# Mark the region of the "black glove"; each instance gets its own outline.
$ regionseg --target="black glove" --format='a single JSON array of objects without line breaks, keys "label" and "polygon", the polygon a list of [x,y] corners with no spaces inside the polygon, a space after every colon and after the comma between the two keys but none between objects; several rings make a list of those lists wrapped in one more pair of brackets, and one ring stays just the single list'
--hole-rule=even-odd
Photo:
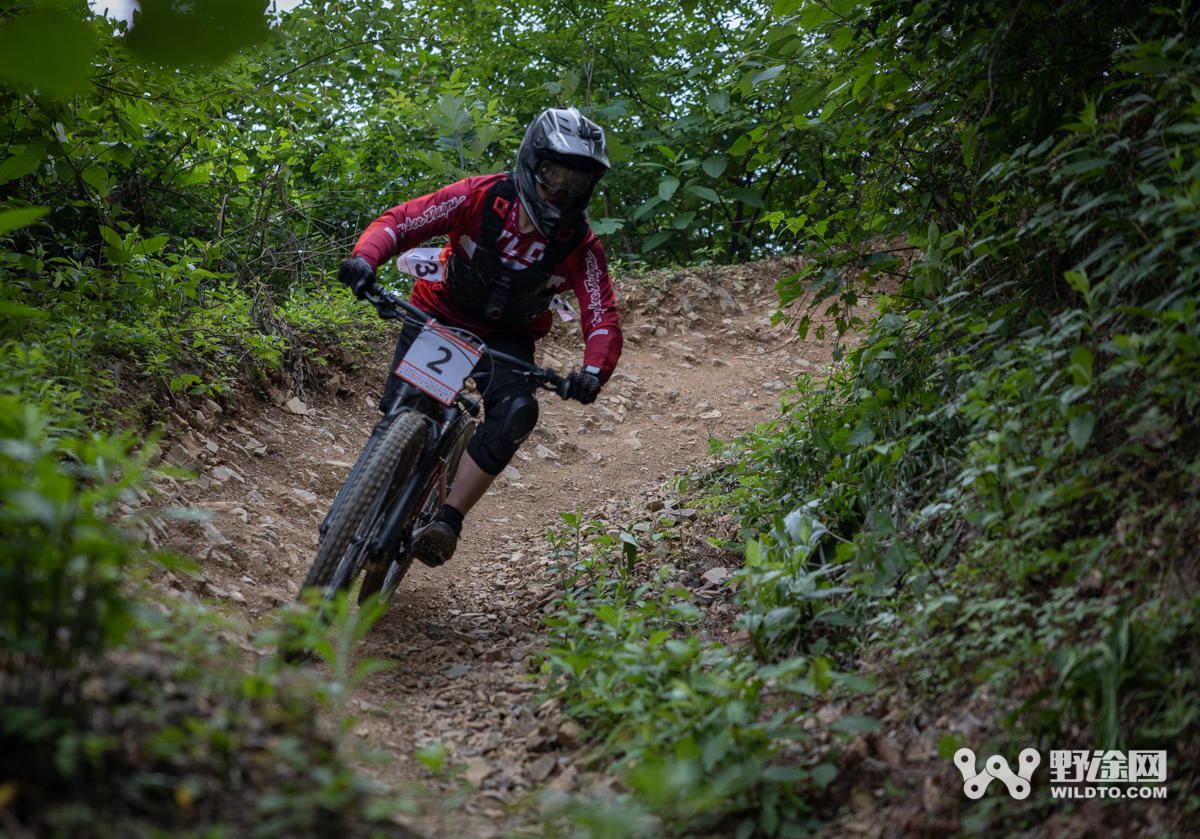
[{"label": "black glove", "polygon": [[590,404],[595,401],[599,393],[601,386],[599,378],[595,375],[585,372],[573,371],[566,378],[566,394],[563,399],[574,399],[585,405]]},{"label": "black glove", "polygon": [[375,284],[375,270],[368,261],[360,257],[352,257],[341,262],[338,273],[338,281],[349,287],[358,299],[364,299],[364,293]]}]

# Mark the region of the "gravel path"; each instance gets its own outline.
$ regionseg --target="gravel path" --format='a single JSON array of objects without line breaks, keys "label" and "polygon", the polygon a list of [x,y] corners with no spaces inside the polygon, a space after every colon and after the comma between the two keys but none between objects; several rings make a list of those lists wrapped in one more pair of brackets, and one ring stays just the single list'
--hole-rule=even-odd
[{"label": "gravel path", "polygon": [[[694,272],[667,272],[617,283],[627,341],[618,371],[596,404],[586,408],[542,391],[540,424],[505,474],[468,518],[456,558],[442,569],[414,565],[388,611],[362,644],[362,654],[395,660],[395,669],[369,678],[350,703],[359,720],[353,732],[395,759],[376,773],[384,783],[419,781],[437,790],[412,753],[433,740],[445,744],[455,765],[466,764],[466,797],[448,814],[413,818],[413,826],[430,835],[490,836],[528,821],[528,810],[518,806],[537,788],[602,791],[612,780],[577,767],[578,731],[553,707],[534,704],[541,683],[531,677],[530,653],[539,646],[541,613],[553,592],[545,528],[562,524],[557,514],[582,506],[586,517],[618,525],[661,494],[663,482],[706,457],[709,436],[728,440],[777,415],[776,394],[792,377],[829,364],[833,341],[799,340],[790,328],[770,326],[775,280],[796,270],[782,261]],[[160,487],[177,504],[210,509],[212,521],[184,526],[155,521],[156,541],[198,558],[206,578],[188,581],[166,573],[160,584],[169,596],[226,600],[253,624],[280,603],[292,600],[316,547],[317,527],[378,416],[375,406],[392,350],[381,346],[355,370],[335,350],[325,384],[330,391],[309,407],[276,394],[273,403],[244,398],[221,409],[209,402],[174,413],[165,459],[200,470],[201,481]],[[582,356],[577,324],[559,322],[541,349],[543,364],[563,370]]]}]

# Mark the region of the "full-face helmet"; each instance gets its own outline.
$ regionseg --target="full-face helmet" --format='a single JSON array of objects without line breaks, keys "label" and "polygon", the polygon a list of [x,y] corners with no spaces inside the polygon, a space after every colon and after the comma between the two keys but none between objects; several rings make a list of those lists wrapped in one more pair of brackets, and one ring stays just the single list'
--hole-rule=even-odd
[{"label": "full-face helmet", "polygon": [[[520,199],[538,232],[547,239],[555,237],[586,209],[596,185],[610,167],[604,132],[600,126],[583,116],[577,108],[550,108],[541,113],[528,127],[518,154],[516,174]],[[551,200],[545,200],[537,193],[539,184]]]}]

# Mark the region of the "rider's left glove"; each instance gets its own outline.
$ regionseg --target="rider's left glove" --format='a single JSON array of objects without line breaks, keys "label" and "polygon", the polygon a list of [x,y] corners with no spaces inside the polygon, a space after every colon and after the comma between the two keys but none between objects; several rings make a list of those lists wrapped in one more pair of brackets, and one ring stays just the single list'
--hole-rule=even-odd
[{"label": "rider's left glove", "polygon": [[590,404],[595,401],[599,393],[601,386],[599,378],[591,373],[575,371],[566,376],[566,392],[565,399],[574,399],[585,405]]},{"label": "rider's left glove", "polygon": [[338,273],[338,281],[348,286],[358,299],[364,299],[365,292],[375,284],[376,271],[368,261],[361,257],[352,257],[341,262]]}]

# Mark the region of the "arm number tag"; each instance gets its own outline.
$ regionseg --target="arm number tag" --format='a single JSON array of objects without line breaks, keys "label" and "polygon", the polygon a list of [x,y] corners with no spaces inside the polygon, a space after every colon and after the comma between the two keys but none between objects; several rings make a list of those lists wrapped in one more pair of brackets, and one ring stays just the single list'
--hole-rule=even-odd
[{"label": "arm number tag", "polygon": [[415,339],[395,372],[400,377],[446,405],[450,405],[482,355],[482,349],[467,342],[430,320]]},{"label": "arm number tag", "polygon": [[396,261],[397,269],[419,280],[435,283],[440,283],[444,280],[445,267],[442,257],[442,248],[417,248],[411,249],[401,254]]}]

